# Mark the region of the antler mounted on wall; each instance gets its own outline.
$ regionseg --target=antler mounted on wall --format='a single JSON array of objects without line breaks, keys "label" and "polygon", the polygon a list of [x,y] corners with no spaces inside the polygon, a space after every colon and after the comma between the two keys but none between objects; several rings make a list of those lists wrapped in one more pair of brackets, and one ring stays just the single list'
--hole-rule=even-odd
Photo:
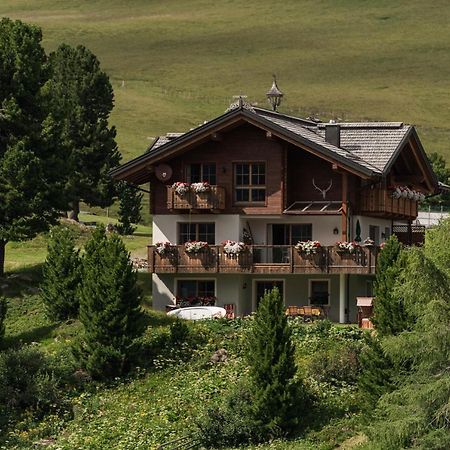
[{"label": "antler mounted on wall", "polygon": [[326,193],[331,189],[332,185],[332,179],[330,179],[330,181],[329,185],[326,189],[322,189],[318,187],[315,183],[315,181],[313,177],[312,182],[313,186],[322,194],[324,201],[326,197]]}]

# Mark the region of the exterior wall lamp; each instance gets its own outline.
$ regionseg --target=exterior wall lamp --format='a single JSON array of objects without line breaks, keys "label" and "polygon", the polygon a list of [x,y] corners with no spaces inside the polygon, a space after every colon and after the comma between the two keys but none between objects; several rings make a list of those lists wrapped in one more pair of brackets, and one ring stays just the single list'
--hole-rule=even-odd
[{"label": "exterior wall lamp", "polygon": [[340,234],[339,233],[339,230],[336,226],[333,230],[333,234],[336,235]]}]

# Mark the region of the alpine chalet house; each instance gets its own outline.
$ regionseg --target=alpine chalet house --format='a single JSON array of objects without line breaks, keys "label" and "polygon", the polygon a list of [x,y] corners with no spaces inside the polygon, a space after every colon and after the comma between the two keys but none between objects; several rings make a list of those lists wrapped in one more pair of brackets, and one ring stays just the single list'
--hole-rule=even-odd
[{"label": "alpine chalet house", "polygon": [[216,304],[237,315],[247,315],[255,310],[264,291],[276,285],[279,289],[287,306],[316,306],[333,321],[353,322],[357,320],[356,298],[371,296],[377,258],[383,243],[393,232],[395,226],[404,231],[403,236],[413,236],[411,222],[416,219],[419,201],[438,191],[437,181],[414,127],[400,122],[352,123],[325,123],[289,116],[276,111],[282,96],[275,82],[267,95],[274,111],[253,107],[240,96],[224,114],[183,134],[171,134],[158,138],[144,154],[115,169],[111,176],[138,185],[150,183],[150,206],[153,217],[153,244],[148,249],[149,270],[153,278],[153,303],[155,308],[163,310],[175,305]]}]

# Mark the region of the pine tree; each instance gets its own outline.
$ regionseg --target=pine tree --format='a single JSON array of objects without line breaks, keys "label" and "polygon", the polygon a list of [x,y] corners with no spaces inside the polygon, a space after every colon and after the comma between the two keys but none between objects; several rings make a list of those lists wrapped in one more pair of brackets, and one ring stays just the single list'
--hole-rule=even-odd
[{"label": "pine tree", "polygon": [[132,341],[141,332],[140,290],[137,285],[137,274],[134,270],[129,259],[129,254],[119,236],[114,234],[108,239],[103,228],[97,228],[86,245],[83,260],[82,282],[80,290],[80,319],[84,327],[83,335],[78,349],[76,353],[82,365],[96,378],[109,378],[123,374],[127,369],[129,349]]},{"label": "pine tree", "polygon": [[406,316],[403,303],[394,297],[393,290],[395,284],[402,270],[403,260],[401,257],[402,251],[402,246],[394,234],[386,243],[379,256],[376,271],[376,277],[374,285],[374,294],[375,296],[373,322],[379,334],[382,335],[396,334],[404,330],[407,325],[408,320]]},{"label": "pine tree", "polygon": [[75,249],[75,242],[73,234],[68,228],[60,227],[54,227],[51,231],[48,246],[48,254],[43,269],[43,280],[41,284],[41,295],[49,317],[61,320],[78,316],[79,302],[77,292],[79,287],[81,274],[81,261],[79,255],[79,251]]},{"label": "pine tree", "polygon": [[121,235],[132,235],[136,228],[131,224],[137,224],[141,219],[141,211],[142,205],[141,205],[143,194],[136,187],[124,182],[119,182],[117,187],[119,196],[119,203],[120,201],[118,216],[119,214],[119,221],[118,230]]},{"label": "pine tree", "polygon": [[294,347],[291,340],[291,332],[284,312],[283,301],[277,288],[274,288],[270,293],[266,292],[259,305],[253,325],[248,338],[247,359],[252,390],[252,406],[254,418],[261,429],[261,433],[267,437],[291,432],[298,426],[301,413],[305,410],[306,400],[303,389],[296,380],[296,366],[294,358]]},{"label": "pine tree", "polygon": [[7,303],[6,298],[1,296],[0,299],[0,343],[2,342],[5,332],[5,321],[7,310]]},{"label": "pine tree", "polygon": [[83,46],[73,47],[63,44],[54,52],[50,54],[48,66],[49,78],[44,89],[44,98],[55,122],[53,133],[59,140],[58,152],[66,160],[65,183],[63,192],[72,209],[71,218],[78,221],[79,205],[80,199],[92,206],[106,207],[112,203],[115,192],[114,182],[109,175],[109,171],[120,163],[120,155],[115,140],[116,130],[107,123],[114,104],[113,90],[107,74],[101,70],[99,62],[95,55]]}]

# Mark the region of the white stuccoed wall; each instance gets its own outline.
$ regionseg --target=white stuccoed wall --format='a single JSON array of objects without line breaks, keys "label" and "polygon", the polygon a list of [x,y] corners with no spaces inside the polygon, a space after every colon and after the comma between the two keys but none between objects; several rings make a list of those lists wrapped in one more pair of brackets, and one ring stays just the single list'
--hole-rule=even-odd
[{"label": "white stuccoed wall", "polygon": [[[268,237],[270,241],[270,236],[268,236],[268,224],[306,224],[311,223],[312,225],[313,240],[317,240],[323,245],[333,245],[341,239],[341,216],[285,216],[266,216],[262,218],[249,218],[248,222],[252,231],[255,244],[263,245],[268,244]],[[336,235],[333,234],[334,227],[338,229],[339,233]]]}]

